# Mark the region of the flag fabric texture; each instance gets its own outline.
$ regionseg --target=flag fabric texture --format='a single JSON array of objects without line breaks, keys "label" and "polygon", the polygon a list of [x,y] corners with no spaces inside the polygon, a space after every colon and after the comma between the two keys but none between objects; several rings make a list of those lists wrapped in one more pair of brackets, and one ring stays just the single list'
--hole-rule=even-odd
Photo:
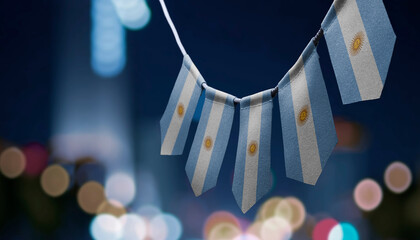
[{"label": "flag fabric texture", "polygon": [[234,174],[232,190],[235,198],[242,211],[245,213],[263,196],[271,190],[272,182],[272,177],[270,165],[271,163],[271,137],[272,115],[272,90],[267,90],[241,99],[240,104],[240,122],[239,137]]},{"label": "flag fabric texture", "polygon": [[343,103],[346,104],[361,101],[375,99],[380,97],[386,78],[393,51],[396,38],[384,6],[382,0],[335,0],[332,5],[321,25],[323,29],[332,63],[335,72]]},{"label": "flag fabric texture", "polygon": [[200,96],[202,91],[202,85],[205,81],[196,67],[188,55],[184,55],[183,63],[174,87],[170,96],[168,104],[160,121],[161,131],[161,155],[180,155],[182,154],[194,113]]},{"label": "flag fabric texture", "polygon": [[205,100],[200,119],[187,162],[186,167],[186,172],[195,195],[198,196],[210,189],[216,186],[219,173],[223,160],[229,139],[235,110],[234,101],[234,96],[222,92],[209,87],[205,89]]},{"label": "flag fabric texture", "polygon": [[278,86],[279,90],[278,95],[283,137],[286,175],[290,178],[309,184],[314,185],[317,181],[320,174],[337,142],[336,134],[332,115],[328,96],[321,70],[318,56],[315,45],[311,41],[306,48],[295,64],[280,82]]}]

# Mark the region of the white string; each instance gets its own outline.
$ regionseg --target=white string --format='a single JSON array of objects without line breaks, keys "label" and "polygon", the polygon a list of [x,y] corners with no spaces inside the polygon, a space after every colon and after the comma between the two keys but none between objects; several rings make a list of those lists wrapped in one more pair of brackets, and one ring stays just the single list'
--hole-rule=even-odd
[{"label": "white string", "polygon": [[165,16],[168,23],[172,31],[177,43],[179,48],[184,56],[187,55],[185,49],[182,44],[177,31],[173,23],[166,6],[164,0],[159,0]]}]

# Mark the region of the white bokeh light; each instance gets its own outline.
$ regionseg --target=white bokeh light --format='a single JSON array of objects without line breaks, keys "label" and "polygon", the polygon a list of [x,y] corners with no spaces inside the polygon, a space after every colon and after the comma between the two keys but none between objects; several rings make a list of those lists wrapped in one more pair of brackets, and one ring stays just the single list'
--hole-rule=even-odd
[{"label": "white bokeh light", "polygon": [[100,240],[116,240],[121,238],[122,231],[122,226],[120,220],[114,216],[107,214],[100,214],[93,219],[90,228],[90,232],[93,239]]},{"label": "white bokeh light", "polygon": [[105,185],[105,189],[106,195],[109,200],[115,200],[119,202],[125,206],[129,205],[133,200],[135,196],[136,190],[134,180],[132,176],[126,173],[120,172],[119,173],[115,173],[108,178]]},{"label": "white bokeh light", "polygon": [[133,214],[126,214],[120,217],[120,221],[122,225],[122,239],[127,240],[141,240],[145,238],[147,234],[147,227],[146,222],[144,219],[137,215]]}]

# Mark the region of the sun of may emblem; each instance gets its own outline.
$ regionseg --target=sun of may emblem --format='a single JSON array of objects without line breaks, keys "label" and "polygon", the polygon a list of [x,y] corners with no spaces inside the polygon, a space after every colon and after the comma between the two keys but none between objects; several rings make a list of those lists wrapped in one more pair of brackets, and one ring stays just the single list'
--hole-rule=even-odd
[{"label": "sun of may emblem", "polygon": [[213,144],[212,138],[208,136],[208,137],[205,138],[204,143],[204,147],[208,150],[210,150],[212,148]]},{"label": "sun of may emblem", "polygon": [[309,116],[309,110],[308,106],[305,105],[300,111],[297,117],[298,122],[299,126],[303,126],[306,122]]},{"label": "sun of may emblem", "polygon": [[250,143],[248,149],[248,151],[249,155],[254,156],[257,151],[257,149],[258,147],[256,142],[254,141]]},{"label": "sun of may emblem", "polygon": [[177,108],[177,112],[180,117],[182,117],[183,116],[185,111],[184,107],[185,106],[181,103],[180,102]]},{"label": "sun of may emblem", "polygon": [[360,31],[354,37],[351,43],[350,48],[350,52],[352,56],[354,56],[358,54],[361,50],[363,46],[365,37],[364,33]]}]

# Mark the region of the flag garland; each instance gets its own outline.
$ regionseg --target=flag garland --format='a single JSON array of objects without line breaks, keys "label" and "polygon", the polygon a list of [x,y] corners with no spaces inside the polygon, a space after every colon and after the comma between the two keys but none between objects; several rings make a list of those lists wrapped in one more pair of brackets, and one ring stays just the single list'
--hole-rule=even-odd
[{"label": "flag garland", "polygon": [[236,103],[240,104],[240,127],[232,191],[239,207],[245,213],[261,198],[268,193],[272,185],[271,168],[271,134],[273,97],[277,94],[280,108],[286,173],[287,177],[309,184],[315,185],[331,153],[337,142],[337,138],[330,105],[316,49],[321,36],[325,36],[327,45],[342,99],[344,104],[380,98],[386,78],[396,39],[382,0],[335,0],[323,21],[319,32],[307,46],[297,61],[275,88],[240,99],[234,96],[209,87],[186,52],[165,6],[164,0],[160,0],[162,8],[184,58],[182,66],[161,121],[161,155],[180,155],[183,151],[195,109],[201,92],[205,89],[205,102],[186,166],[186,171],[195,195],[198,196],[215,186],[229,139]]}]

